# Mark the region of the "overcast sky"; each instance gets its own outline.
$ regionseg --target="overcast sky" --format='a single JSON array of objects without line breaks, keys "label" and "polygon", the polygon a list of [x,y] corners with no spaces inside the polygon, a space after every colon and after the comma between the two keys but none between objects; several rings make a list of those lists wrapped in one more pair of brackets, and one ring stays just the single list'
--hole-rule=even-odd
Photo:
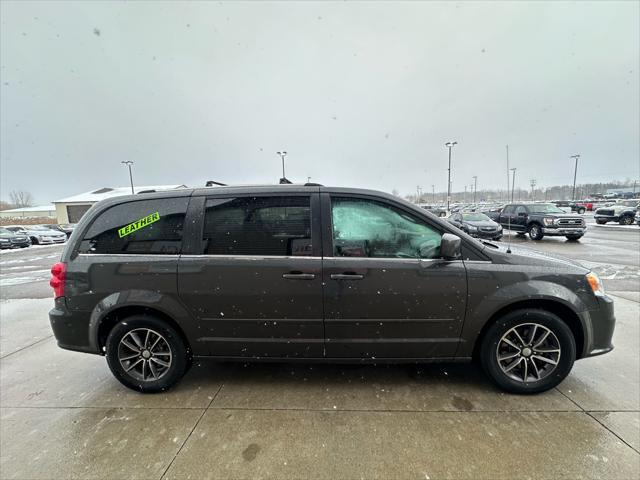
[{"label": "overcast sky", "polygon": [[477,174],[479,187],[506,188],[505,145],[509,143],[512,166],[518,167],[516,182],[525,188],[533,177],[542,186],[572,182],[572,154],[581,153],[578,183],[640,177],[639,104],[640,15],[638,2],[478,2],[420,3],[350,2],[198,3],[144,2],[1,2],[1,198],[7,199],[11,189],[29,190],[40,204],[102,186],[127,186],[129,174],[119,161],[133,159],[135,184],[202,184],[209,179],[232,183],[276,182],[282,172],[275,150],[287,149],[287,176],[295,181],[311,180],[329,185],[358,186],[412,194],[419,184],[426,191],[446,191],[446,140],[459,141],[453,152],[452,189],[461,191]]}]

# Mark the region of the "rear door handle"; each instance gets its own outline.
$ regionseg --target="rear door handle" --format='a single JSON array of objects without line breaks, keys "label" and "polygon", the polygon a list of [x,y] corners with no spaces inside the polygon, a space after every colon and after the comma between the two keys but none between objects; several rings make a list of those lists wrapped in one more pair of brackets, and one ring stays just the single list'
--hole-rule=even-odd
[{"label": "rear door handle", "polygon": [[307,273],[298,272],[294,273],[287,273],[282,275],[282,277],[286,279],[303,280],[311,280],[315,278],[315,274]]},{"label": "rear door handle", "polygon": [[360,280],[364,278],[364,275],[360,274],[350,274],[344,273],[342,274],[332,274],[331,273],[330,278],[334,280]]}]

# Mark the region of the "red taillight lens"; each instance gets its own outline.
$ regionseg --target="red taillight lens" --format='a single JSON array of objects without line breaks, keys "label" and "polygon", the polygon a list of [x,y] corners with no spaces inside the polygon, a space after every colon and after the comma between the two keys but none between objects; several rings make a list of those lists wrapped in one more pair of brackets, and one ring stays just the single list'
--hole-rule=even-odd
[{"label": "red taillight lens", "polygon": [[64,296],[65,284],[65,280],[67,267],[66,263],[58,262],[51,267],[51,272],[52,276],[50,281],[50,285],[54,290],[54,294],[55,298],[59,297]]}]

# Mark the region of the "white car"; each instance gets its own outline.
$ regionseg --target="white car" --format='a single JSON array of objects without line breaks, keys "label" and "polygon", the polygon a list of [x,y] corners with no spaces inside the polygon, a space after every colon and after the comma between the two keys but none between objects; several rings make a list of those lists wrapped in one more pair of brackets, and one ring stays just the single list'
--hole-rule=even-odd
[{"label": "white car", "polygon": [[63,243],[68,239],[65,233],[42,226],[36,225],[6,226],[5,228],[16,233],[20,233],[28,236],[31,240],[32,244],[36,245],[41,244],[52,244]]}]

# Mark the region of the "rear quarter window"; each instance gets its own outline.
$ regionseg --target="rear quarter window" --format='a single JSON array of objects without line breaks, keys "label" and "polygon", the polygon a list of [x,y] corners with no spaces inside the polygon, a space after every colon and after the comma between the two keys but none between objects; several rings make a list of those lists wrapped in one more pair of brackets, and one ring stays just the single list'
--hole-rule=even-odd
[{"label": "rear quarter window", "polygon": [[97,217],[84,235],[79,248],[79,253],[92,254],[179,254],[181,250],[185,215],[189,199],[188,197],[134,201],[116,205],[106,210]]}]

